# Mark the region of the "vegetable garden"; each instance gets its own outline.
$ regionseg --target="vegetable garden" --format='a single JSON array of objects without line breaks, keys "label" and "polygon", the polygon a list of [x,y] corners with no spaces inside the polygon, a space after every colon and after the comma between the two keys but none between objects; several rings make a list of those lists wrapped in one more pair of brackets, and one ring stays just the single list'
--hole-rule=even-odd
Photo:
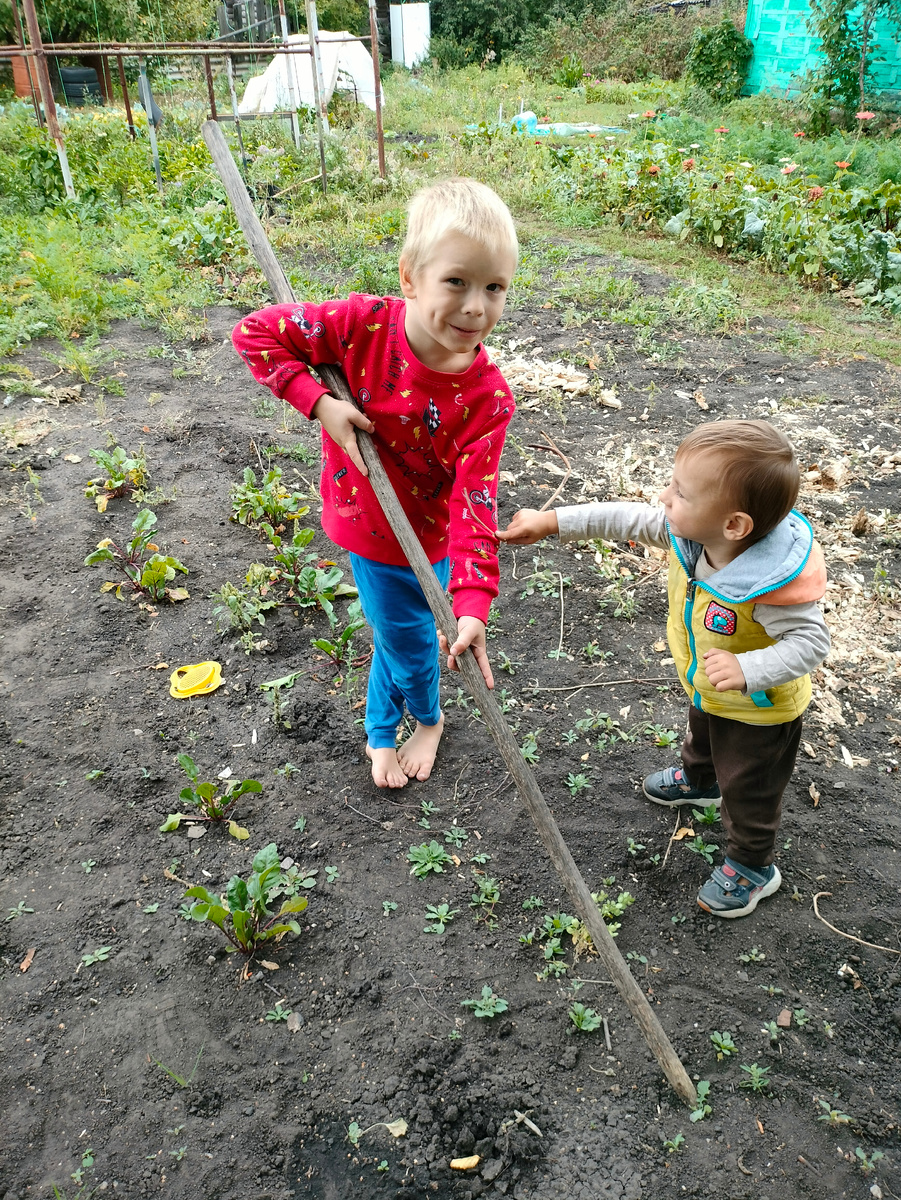
[{"label": "vegetable garden", "polygon": [[[159,143],[164,190],[157,192],[146,139],[132,140],[115,110],[70,113],[65,132],[77,200],[66,200],[52,144],[15,100],[0,113],[0,330],[4,497],[0,533],[4,569],[3,1078],[7,1123],[0,1193],[9,1196],[503,1197],[901,1196],[899,754],[899,360],[901,155],[890,111],[815,131],[799,104],[769,99],[715,100],[688,81],[540,80],[512,59],[493,69],[387,75],[388,183],[379,179],[368,118],[338,99],[327,146],[330,194],[317,191],[315,140],[296,147],[275,120],[244,130],[247,185],[298,296],[393,291],[405,201],[422,181],[455,171],[485,179],[515,208],[525,251],[507,313],[490,344],[519,402],[502,465],[500,519],[545,501],[654,497],[666,482],[674,446],[695,423],[720,416],[767,416],[792,436],[805,470],[800,507],[815,526],[831,571],[826,603],[834,650],[821,670],[779,842],[784,889],[747,921],[716,924],[693,901],[722,840],[715,810],[652,810],[640,796],[641,775],[676,756],[685,707],[664,642],[665,596],[660,558],[640,547],[597,543],[501,551],[502,591],[488,634],[499,699],[610,930],[698,1088],[693,1112],[676,1099],[592,951],[472,704],[452,675],[444,679],[448,732],[433,778],[387,795],[372,788],[360,728],[369,644],[345,558],[318,530],[317,431],[247,379],[227,340],[236,319],[270,299],[199,137],[204,108],[190,82],[172,87]],[[623,129],[575,139],[524,136],[497,116],[522,104],[541,115]]]}]

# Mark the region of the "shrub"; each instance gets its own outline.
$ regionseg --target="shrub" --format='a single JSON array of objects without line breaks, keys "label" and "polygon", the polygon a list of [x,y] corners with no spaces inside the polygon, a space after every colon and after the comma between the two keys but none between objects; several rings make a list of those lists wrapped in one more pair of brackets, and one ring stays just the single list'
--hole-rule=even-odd
[{"label": "shrub", "polygon": [[731,100],[739,96],[753,53],[753,44],[735,26],[730,20],[724,19],[720,24],[712,28],[696,30],[685,65],[688,75],[715,99],[721,101]]}]

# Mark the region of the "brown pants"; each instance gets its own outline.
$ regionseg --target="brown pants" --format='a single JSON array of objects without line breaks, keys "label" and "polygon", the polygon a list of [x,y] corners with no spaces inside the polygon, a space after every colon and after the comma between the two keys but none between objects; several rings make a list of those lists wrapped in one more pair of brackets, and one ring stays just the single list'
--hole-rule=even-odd
[{"label": "brown pants", "polygon": [[802,719],[798,717],[789,723],[763,726],[751,725],[706,713],[692,706],[689,711],[688,731],[681,749],[683,767],[690,783],[703,790],[718,782],[722,796],[721,817],[728,837],[726,854],[736,862],[755,869],[765,868],[773,862],[776,836],[781,822],[782,796],[793,772],[802,729]]}]

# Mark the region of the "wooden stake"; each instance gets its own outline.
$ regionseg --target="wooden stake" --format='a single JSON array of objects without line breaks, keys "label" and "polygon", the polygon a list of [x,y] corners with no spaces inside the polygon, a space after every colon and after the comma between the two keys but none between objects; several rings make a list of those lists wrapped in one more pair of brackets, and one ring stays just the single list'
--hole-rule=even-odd
[{"label": "wooden stake", "polygon": [[68,198],[75,199],[76,194],[71,174],[64,140],[58,119],[49,73],[46,54],[42,40],[35,8],[34,0],[23,0],[23,8],[29,41],[34,54],[45,119],[49,133],[55,143],[66,192]]},{"label": "wooden stake", "polygon": [[[647,1000],[620,953],[542,795],[531,769],[525,763],[512,733],[472,654],[467,651],[458,658],[459,669],[517,786],[541,838],[603,962],[674,1090],[693,1109],[697,1103],[696,1090]],[[457,625],[446,596],[394,492],[370,435],[358,430],[358,443],[376,496],[420,584],[437,623],[452,644],[456,638]],[[217,124],[209,121],[202,126],[203,135],[248,242],[278,303],[293,303],[296,299],[252,206],[233,157]],[[338,366],[322,365],[315,368],[331,392],[339,398],[356,403]]]}]

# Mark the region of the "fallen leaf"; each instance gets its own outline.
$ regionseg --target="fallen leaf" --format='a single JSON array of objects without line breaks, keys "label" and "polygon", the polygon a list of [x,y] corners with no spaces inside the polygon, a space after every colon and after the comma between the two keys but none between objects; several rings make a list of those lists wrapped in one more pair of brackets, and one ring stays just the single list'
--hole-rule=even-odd
[{"label": "fallen leaf", "polygon": [[407,1133],[408,1127],[408,1123],[402,1117],[386,1124],[385,1126],[388,1131],[393,1137],[398,1138],[402,1137]]},{"label": "fallen leaf", "polygon": [[228,827],[229,835],[240,841],[248,840],[250,836],[249,832],[246,827],[241,826],[234,820],[230,820]]},{"label": "fallen leaf", "polygon": [[759,1118],[756,1118],[756,1124],[760,1133],[762,1136],[765,1132],[764,1126]]},{"label": "fallen leaf", "polygon": [[27,971],[32,964],[36,953],[36,947],[32,947],[28,949],[25,957],[19,967],[20,971],[23,973]]},{"label": "fallen leaf", "polygon": [[269,971],[275,971],[280,969],[279,964],[268,960],[259,960],[259,965]]},{"label": "fallen leaf", "polygon": [[811,783],[809,786],[809,794],[813,802],[813,806],[817,807],[821,798],[820,793],[817,789],[815,784]]},{"label": "fallen leaf", "polygon": [[600,403],[603,406],[618,410],[622,408],[622,401],[618,399],[612,389],[602,389],[598,397]]},{"label": "fallen leaf", "polygon": [[684,400],[688,400],[692,399],[692,395],[685,391],[677,390],[673,392],[676,397]]},{"label": "fallen leaf", "polygon": [[165,662],[160,662],[155,664],[148,664],[146,669],[157,670],[168,669],[169,664]]},{"label": "fallen leaf", "polygon": [[205,825],[192,825],[187,831],[187,837],[190,839],[198,839],[204,836],[207,831]]},{"label": "fallen leaf", "polygon": [[664,652],[667,648],[667,643],[664,639],[660,639],[653,644],[654,651],[659,652]]},{"label": "fallen leaf", "polygon": [[74,453],[72,454],[63,455],[64,461],[75,464],[82,462],[82,457]]},{"label": "fallen leaf", "polygon": [[703,393],[702,389],[698,388],[693,395],[694,400],[699,408],[704,411],[709,411],[709,405]]},{"label": "fallen leaf", "polygon": [[694,836],[694,830],[690,827],[680,827],[673,835],[671,840],[677,841],[689,836]]},{"label": "fallen leaf", "polygon": [[10,427],[4,427],[4,437],[11,448],[33,445],[48,435],[52,427],[51,423],[39,414],[34,414],[22,418]]},{"label": "fallen leaf", "polygon": [[805,752],[810,758],[815,759],[817,756],[817,752],[809,741],[803,741],[803,748]]},{"label": "fallen leaf", "polygon": [[300,1015],[296,1012],[292,1012],[287,1019],[286,1024],[287,1028],[290,1033],[294,1033],[299,1032],[301,1025],[301,1020]]},{"label": "fallen leaf", "polygon": [[840,744],[840,752],[843,761],[848,768],[853,769],[854,765],[854,761],[850,752],[844,744]]},{"label": "fallen leaf", "polygon": [[482,1159],[479,1155],[473,1155],[468,1157],[452,1159],[449,1164],[450,1169],[463,1171],[474,1169]]},{"label": "fallen leaf", "polygon": [[851,531],[855,536],[862,537],[870,530],[870,519],[866,509],[862,507],[856,514],[853,519],[851,527]]}]

